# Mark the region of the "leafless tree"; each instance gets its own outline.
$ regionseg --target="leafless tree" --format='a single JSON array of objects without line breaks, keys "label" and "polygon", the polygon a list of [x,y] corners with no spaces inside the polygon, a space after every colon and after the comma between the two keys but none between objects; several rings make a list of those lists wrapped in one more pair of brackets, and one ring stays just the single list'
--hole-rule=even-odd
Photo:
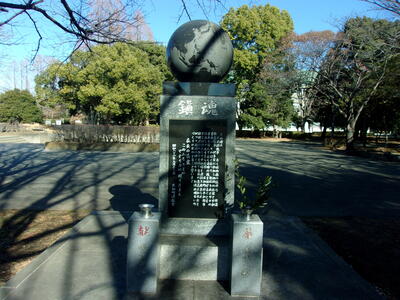
[{"label": "leafless tree", "polygon": [[387,11],[397,17],[400,17],[400,0],[360,0],[362,1],[373,5],[382,10]]},{"label": "leafless tree", "polygon": [[397,33],[399,23],[391,23],[384,20],[373,21],[372,19],[364,18],[356,18],[346,22],[345,28],[340,38],[335,42],[335,46],[328,52],[320,69],[317,75],[317,79],[312,87],[334,106],[337,110],[346,120],[346,146],[347,150],[353,151],[355,127],[359,117],[370,101],[375,95],[385,79],[390,62],[394,59],[399,56],[398,46],[399,42]]},{"label": "leafless tree", "polygon": [[[118,41],[131,42],[130,38],[134,37],[134,40],[145,37],[151,40],[152,36],[148,26],[144,22],[144,18],[140,11],[145,0],[79,0],[75,1],[69,0],[18,0],[14,1],[0,1],[0,33],[4,33],[4,28],[11,27],[20,19],[24,18],[28,20],[36,31],[38,38],[36,53],[37,54],[40,48],[47,26],[43,21],[47,21],[50,25],[57,28],[72,39],[75,43],[75,49],[85,45],[89,46],[93,43],[110,44]],[[190,20],[193,8],[201,9],[206,17],[214,10],[220,7],[224,7],[225,0],[181,0],[181,5],[180,16],[185,14]]]},{"label": "leafless tree", "polygon": [[297,105],[296,108],[301,122],[300,127],[304,133],[305,128],[305,123],[312,121],[315,104],[317,97],[315,90],[311,88],[318,72],[319,72],[325,57],[331,47],[337,38],[336,34],[331,31],[325,30],[327,31],[313,31],[298,35],[293,36],[292,54],[294,55],[297,73],[294,81],[295,101]]},{"label": "leafless tree", "polygon": [[134,17],[134,13],[140,8],[141,0],[124,0],[102,1],[90,1],[82,0],[78,1],[58,0],[21,0],[13,2],[0,2],[0,28],[11,26],[20,18],[27,17],[35,29],[38,36],[38,40],[36,52],[38,52],[43,38],[43,32],[47,30],[42,20],[45,20],[75,40],[75,48],[79,48],[82,44],[99,43],[104,44],[119,41],[127,41],[125,34],[127,28],[137,26],[138,21]]}]

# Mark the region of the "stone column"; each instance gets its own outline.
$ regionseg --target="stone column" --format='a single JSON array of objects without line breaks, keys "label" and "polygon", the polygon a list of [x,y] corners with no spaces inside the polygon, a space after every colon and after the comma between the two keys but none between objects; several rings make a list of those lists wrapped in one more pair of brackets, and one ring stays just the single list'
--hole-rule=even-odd
[{"label": "stone column", "polygon": [[263,223],[258,215],[252,215],[248,221],[243,215],[232,214],[232,220],[233,224],[232,229],[232,249],[231,280],[231,296],[260,296],[261,290],[263,252]]},{"label": "stone column", "polygon": [[129,229],[127,251],[127,292],[156,294],[157,290],[158,268],[159,250],[159,245],[158,241],[159,235],[159,226],[161,214],[159,213],[151,213],[151,205],[141,204],[142,212],[135,212],[129,220]]}]

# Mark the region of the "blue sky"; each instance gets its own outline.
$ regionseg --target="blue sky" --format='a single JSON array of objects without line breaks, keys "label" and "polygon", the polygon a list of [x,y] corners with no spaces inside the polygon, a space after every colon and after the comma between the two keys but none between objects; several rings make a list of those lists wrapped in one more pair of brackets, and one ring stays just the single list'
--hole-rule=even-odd
[{"label": "blue sky", "polygon": [[[337,26],[343,18],[366,15],[374,18],[385,17],[382,13],[375,10],[370,5],[358,0],[273,0],[269,1],[253,0],[248,1],[238,0],[225,0],[226,9],[220,7],[218,10],[209,13],[209,20],[218,23],[224,13],[231,7],[238,7],[244,4],[250,4],[263,5],[267,3],[289,12],[294,22],[296,33],[303,33],[312,30],[316,31],[329,29],[337,32]],[[9,47],[0,44],[0,92],[14,87],[16,80],[18,83],[17,88],[23,85],[24,89],[27,85],[20,80],[21,74],[20,60],[29,60],[32,56],[37,45],[37,36],[29,20],[22,20],[15,28],[16,34],[20,34],[21,38],[18,45]],[[183,15],[179,22],[181,0],[146,0],[142,10],[146,20],[153,32],[156,41],[166,43],[176,28],[188,20],[187,16]],[[42,24],[42,34],[46,36],[42,44],[39,55],[54,56],[61,60],[68,56],[71,47],[66,44],[54,41],[54,37],[63,35],[53,27],[46,24]],[[196,8],[196,0],[187,0],[192,19],[204,19],[205,17],[202,11]],[[30,71],[28,76],[22,74],[22,78],[28,78],[28,85],[32,89],[34,72]],[[16,68],[17,79],[14,81],[14,72]],[[208,0],[203,1],[208,4]]]},{"label": "blue sky", "polygon": [[[226,7],[238,7],[244,4],[252,3],[258,5],[263,5],[268,3],[281,9],[287,10],[291,16],[294,22],[296,33],[302,33],[313,30],[315,31],[328,29],[336,31],[336,26],[340,20],[346,17],[365,15],[377,18],[383,14],[371,8],[371,6],[359,0],[286,0],[254,1],[226,0]],[[178,24],[177,21],[179,14],[179,0],[153,0],[147,2],[146,7],[144,8],[146,19],[153,31],[156,41],[167,42],[169,38],[176,28],[182,23],[188,21],[187,17],[184,15]],[[227,10],[220,9],[218,12],[210,14],[210,20],[218,23],[221,17]],[[204,14],[199,10],[192,10],[193,14],[192,19],[204,18]]]}]

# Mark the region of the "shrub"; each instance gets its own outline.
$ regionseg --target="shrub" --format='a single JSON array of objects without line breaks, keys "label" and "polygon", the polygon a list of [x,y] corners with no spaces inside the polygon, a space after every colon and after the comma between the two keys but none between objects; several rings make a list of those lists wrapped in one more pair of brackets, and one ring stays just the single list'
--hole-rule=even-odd
[{"label": "shrub", "polygon": [[159,143],[159,127],[153,126],[127,126],[105,125],[62,125],[60,126],[52,126],[56,133],[55,139],[58,141],[85,143]]},{"label": "shrub", "polygon": [[6,92],[0,95],[0,122],[11,122],[9,123],[20,122],[30,123],[37,122],[42,122],[42,114],[40,110],[36,104],[35,98],[31,95],[29,91],[24,90],[14,89]]}]

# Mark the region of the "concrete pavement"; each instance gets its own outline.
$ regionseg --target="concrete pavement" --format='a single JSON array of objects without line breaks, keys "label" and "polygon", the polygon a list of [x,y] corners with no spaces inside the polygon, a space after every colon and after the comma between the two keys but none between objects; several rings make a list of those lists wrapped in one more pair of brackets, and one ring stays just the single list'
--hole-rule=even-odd
[{"label": "concrete pavement", "polygon": [[[159,295],[143,297],[125,294],[125,268],[126,262],[127,214],[122,212],[136,210],[139,203],[156,203],[158,196],[158,153],[113,153],[91,152],[44,152],[41,145],[25,144],[0,144],[0,208],[53,209],[92,209],[98,212],[84,219],[67,235],[43,253],[0,289],[0,299],[16,300],[29,299],[185,299],[230,299],[228,283],[224,282],[192,281],[161,281]],[[381,299],[380,295],[322,241],[303,225],[296,216],[400,216],[400,200],[397,194],[400,186],[400,164],[367,160],[363,158],[349,157],[321,150],[315,144],[279,143],[252,141],[237,141],[237,155],[240,162],[242,174],[248,177],[250,185],[255,185],[262,176],[272,175],[278,186],[273,193],[269,214],[264,217],[264,251],[262,299]]]},{"label": "concrete pavement", "polygon": [[[236,147],[241,173],[247,177],[250,185],[256,186],[259,179],[270,174],[279,186],[273,191],[270,210],[278,214],[297,216],[371,216],[375,217],[400,216],[400,198],[398,194],[400,187],[400,163],[375,161],[357,157],[350,157],[320,149],[314,144],[261,142],[239,140]],[[42,145],[24,144],[0,144],[0,209],[22,208],[35,209],[89,209],[98,210],[113,209],[132,210],[137,208],[138,199],[143,199],[149,203],[156,203],[158,198],[158,153],[125,153],[61,151],[57,152],[45,152]]]},{"label": "concrete pavement", "polygon": [[[158,295],[152,296],[126,294],[125,289],[126,248],[128,227],[125,221],[126,216],[118,212],[110,211],[108,212],[99,212],[84,219],[66,236],[38,257],[0,289],[0,299],[15,300],[58,300],[75,299],[96,300],[100,299],[113,300],[153,299],[180,300],[255,299],[254,297],[229,297],[229,283],[213,281],[184,281],[170,280],[160,281]],[[263,220],[265,225],[263,245],[264,249],[262,295],[259,299],[277,300],[290,299],[350,299],[382,299],[375,289],[358,275],[352,268],[335,255],[331,249],[294,217],[267,217]]]},{"label": "concrete pavement", "polygon": [[271,201],[275,209],[287,215],[304,216],[368,216],[373,217],[400,216],[400,162],[377,161],[359,157],[354,157],[321,149],[318,144],[296,143],[291,142],[281,143],[250,141],[238,141],[236,149],[238,158],[241,163],[241,173],[246,176],[254,186],[262,176],[271,175],[279,186],[273,192]]}]

